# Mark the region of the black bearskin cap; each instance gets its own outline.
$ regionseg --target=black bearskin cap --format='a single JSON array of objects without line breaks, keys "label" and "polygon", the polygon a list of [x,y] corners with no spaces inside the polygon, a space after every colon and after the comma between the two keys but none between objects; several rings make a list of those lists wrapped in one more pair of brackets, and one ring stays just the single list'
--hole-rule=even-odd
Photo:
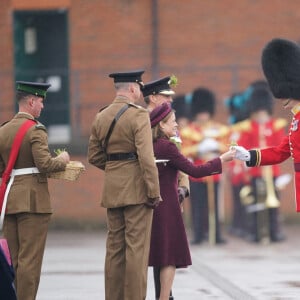
[{"label": "black bearskin cap", "polygon": [[192,117],[195,117],[195,115],[202,112],[206,112],[210,113],[211,116],[213,116],[215,112],[215,103],[216,101],[215,96],[213,92],[206,88],[198,88],[193,91],[191,105],[191,113]]},{"label": "black bearskin cap", "polygon": [[173,102],[171,104],[173,109],[175,110],[176,118],[190,118],[190,110],[189,112],[190,105],[186,102],[185,97],[185,95],[177,95],[177,96],[173,98]]},{"label": "black bearskin cap", "polygon": [[261,59],[263,71],[268,82],[271,90],[274,96],[279,99],[290,98],[300,100],[300,47],[295,43],[291,41],[283,39],[277,38],[272,40],[267,44],[263,50]]},{"label": "black bearskin cap", "polygon": [[251,93],[247,102],[247,110],[248,110],[250,114],[256,112],[260,110],[265,110],[271,115],[273,111],[273,98],[272,94],[269,89],[261,87],[257,87],[259,88],[254,88]]}]

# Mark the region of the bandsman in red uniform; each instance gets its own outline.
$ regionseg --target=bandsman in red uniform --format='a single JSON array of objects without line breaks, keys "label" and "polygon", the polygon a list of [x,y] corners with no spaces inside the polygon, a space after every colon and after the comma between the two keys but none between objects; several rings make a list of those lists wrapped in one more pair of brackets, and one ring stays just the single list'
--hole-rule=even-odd
[{"label": "bandsman in red uniform", "polygon": [[[215,109],[215,96],[213,92],[205,88],[198,88],[193,92],[191,104],[191,117],[193,120],[190,125],[181,130],[180,134],[182,141],[182,153],[193,161],[197,165],[201,165],[206,161],[218,156],[227,148],[229,128],[228,127],[213,120]],[[212,244],[218,244],[225,243],[221,235],[219,212],[219,191],[220,175],[214,175],[209,177],[198,179],[190,177],[190,192],[192,224],[193,232],[194,236],[192,242],[194,244],[199,244],[207,238],[207,233],[209,239]]]},{"label": "bandsman in red uniform", "polygon": [[[229,164],[227,175],[230,181],[232,190],[232,209],[231,220],[229,228],[229,233],[234,236],[240,237],[244,237],[246,232],[245,211],[244,207],[241,202],[240,193],[241,190],[245,184],[245,168],[244,163],[238,160],[232,160]],[[228,110],[229,114],[229,122],[231,130],[229,141],[234,144],[239,139],[240,133],[243,129],[244,122],[241,122],[250,117],[249,116],[245,109],[246,105],[245,104],[247,100],[246,91],[244,92],[234,93],[229,97],[225,99],[225,104]]]},{"label": "bandsman in red uniform", "polygon": [[[259,242],[267,239],[274,242],[283,240],[283,236],[280,229],[279,218],[279,194],[275,187],[274,180],[280,176],[280,169],[278,165],[267,167],[254,167],[245,171],[249,185],[245,188],[251,187],[251,203],[247,203],[246,199],[250,196],[246,194],[240,199],[245,206],[248,223],[248,235],[245,237],[251,241]],[[257,148],[272,146],[276,145],[277,141],[283,139],[285,132],[286,120],[279,118],[276,119],[272,117],[273,109],[273,97],[266,83],[258,82],[257,85],[250,86],[251,92],[246,104],[248,110],[250,115],[250,118],[233,126],[239,128],[239,137],[237,140],[238,145],[248,148],[258,147]]]},{"label": "bandsman in red uniform", "polygon": [[281,101],[284,108],[291,110],[293,116],[288,135],[283,138],[280,143],[275,146],[258,149],[247,150],[241,146],[234,146],[237,151],[236,158],[245,161],[247,166],[252,167],[279,164],[290,157],[294,160],[295,180],[296,202],[296,211],[300,212],[300,130],[299,126],[300,116],[300,47],[295,43],[288,40],[276,38],[270,41],[263,50],[262,55],[262,67],[266,78],[268,82],[273,95]]}]

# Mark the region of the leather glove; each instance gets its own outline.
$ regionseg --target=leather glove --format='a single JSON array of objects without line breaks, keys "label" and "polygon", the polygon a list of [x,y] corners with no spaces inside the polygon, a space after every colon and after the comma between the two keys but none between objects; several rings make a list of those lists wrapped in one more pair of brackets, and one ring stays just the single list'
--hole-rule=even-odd
[{"label": "leather glove", "polygon": [[179,203],[181,204],[184,200],[189,194],[188,190],[187,188],[182,186],[183,187],[178,187],[178,193]]},{"label": "leather glove", "polygon": [[235,149],[236,151],[235,158],[240,160],[243,161],[250,161],[250,152],[243,147],[241,146],[231,146],[231,149]]},{"label": "leather glove", "polygon": [[148,199],[146,203],[144,204],[148,207],[152,209],[156,208],[162,200],[161,197],[151,198],[148,197]]}]

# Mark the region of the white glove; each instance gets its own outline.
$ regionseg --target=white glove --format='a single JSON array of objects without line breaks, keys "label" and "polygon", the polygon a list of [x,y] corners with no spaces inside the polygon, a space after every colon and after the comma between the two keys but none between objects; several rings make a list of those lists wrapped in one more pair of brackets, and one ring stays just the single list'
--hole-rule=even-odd
[{"label": "white glove", "polygon": [[211,152],[218,151],[220,146],[219,145],[219,144],[215,139],[211,138],[205,138],[200,144],[199,142],[198,149],[198,153],[203,154]]},{"label": "white glove", "polygon": [[235,158],[240,160],[243,161],[249,161],[250,159],[250,152],[243,147],[241,146],[231,146],[231,149],[235,149],[236,151]]},{"label": "white glove", "polygon": [[292,179],[292,176],[289,174],[283,174],[279,176],[275,179],[275,187],[279,190],[283,190],[286,186]]}]

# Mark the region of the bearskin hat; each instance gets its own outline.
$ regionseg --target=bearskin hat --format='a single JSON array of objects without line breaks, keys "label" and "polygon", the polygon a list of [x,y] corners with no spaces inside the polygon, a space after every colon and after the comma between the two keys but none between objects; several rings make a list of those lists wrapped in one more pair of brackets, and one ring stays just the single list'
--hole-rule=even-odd
[{"label": "bearskin hat", "polygon": [[254,88],[251,93],[247,102],[247,110],[248,110],[250,114],[256,112],[260,110],[265,110],[271,115],[273,111],[273,98],[272,94],[269,89],[261,87],[257,87],[259,88]]},{"label": "bearskin hat", "polygon": [[291,41],[283,39],[277,38],[272,40],[267,44],[263,50],[261,60],[263,71],[268,82],[272,92],[275,97],[280,99],[289,98],[300,100],[300,47],[295,43]]},{"label": "bearskin hat", "polygon": [[247,105],[246,104],[248,100],[248,92],[247,90],[244,92],[237,92],[232,94],[232,95],[225,99],[225,104],[228,109],[229,113],[229,123],[232,124],[242,121],[248,118],[249,117],[249,113],[247,109]]},{"label": "bearskin hat", "polygon": [[254,88],[261,88],[270,89],[269,85],[267,81],[262,79],[260,79],[252,81],[249,85],[249,87]]},{"label": "bearskin hat", "polygon": [[213,116],[215,112],[215,105],[216,99],[214,93],[208,89],[200,87],[200,88],[195,89],[192,94],[191,107],[191,116],[195,118],[195,115],[202,112],[206,112],[210,113],[211,116]]},{"label": "bearskin hat", "polygon": [[190,110],[189,112],[190,105],[186,102],[185,95],[177,95],[177,96],[173,98],[172,107],[175,111],[176,115],[176,118],[190,118]]}]

